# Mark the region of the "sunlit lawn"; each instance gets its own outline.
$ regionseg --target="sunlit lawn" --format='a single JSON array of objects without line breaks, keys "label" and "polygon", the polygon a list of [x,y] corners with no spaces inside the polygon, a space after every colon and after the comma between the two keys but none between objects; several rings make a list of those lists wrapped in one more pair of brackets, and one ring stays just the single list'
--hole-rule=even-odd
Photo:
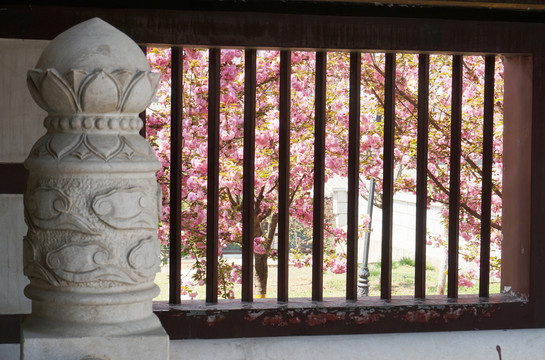
[{"label": "sunlit lawn", "polygon": [[[392,296],[414,295],[414,269],[413,263],[409,258],[393,263],[392,276]],[[289,298],[311,298],[312,271],[310,267],[304,268],[289,267]],[[346,282],[346,274],[334,274],[330,272],[324,272],[323,278],[324,290],[324,297],[343,297],[347,294],[345,288]],[[380,296],[380,263],[370,264],[370,296]],[[426,294],[431,295],[437,294],[437,286],[439,275],[439,270],[428,266],[426,273]],[[276,298],[277,274],[277,265],[269,265],[269,273],[267,291],[267,298]],[[168,289],[169,275],[164,273],[158,273],[155,282],[160,286],[161,294],[153,300],[168,300]],[[478,294],[478,284],[471,288],[459,287],[459,294]],[[491,280],[490,293],[500,293],[500,284]],[[205,300],[205,286],[196,286],[198,294],[197,299]],[[241,298],[241,285],[235,285],[235,298]],[[190,281],[191,277],[185,277],[182,281]],[[187,263],[183,272],[187,273]]]}]

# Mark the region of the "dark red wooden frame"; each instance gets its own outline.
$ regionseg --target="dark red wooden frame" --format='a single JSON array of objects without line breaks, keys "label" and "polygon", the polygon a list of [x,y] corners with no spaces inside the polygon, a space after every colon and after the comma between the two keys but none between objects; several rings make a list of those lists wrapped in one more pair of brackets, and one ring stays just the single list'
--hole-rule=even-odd
[{"label": "dark red wooden frame", "polygon": [[[407,51],[421,53],[433,52],[529,55],[533,58],[531,193],[534,199],[545,199],[545,141],[545,109],[542,105],[545,97],[545,45],[538,34],[545,34],[545,24],[540,22],[542,14],[485,10],[469,13],[462,11],[447,12],[442,8],[394,8],[389,12],[369,5],[359,6],[353,4],[341,7],[324,3],[319,5],[279,5],[279,11],[262,11],[258,5],[249,6],[250,12],[236,5],[232,11],[193,9],[129,9],[37,6],[5,6],[0,12],[0,38],[50,39],[67,28],[91,17],[99,16],[125,32],[139,43],[190,46],[257,48],[284,48],[283,57],[289,56],[287,49],[303,49],[380,50],[388,53],[387,73],[395,72],[391,65],[394,51]],[[175,295],[169,304],[156,304],[156,312],[172,338],[190,338],[311,334],[336,334],[405,331],[427,331],[545,327],[545,285],[541,280],[539,267],[545,257],[545,236],[539,227],[545,215],[545,202],[535,200],[531,205],[531,243],[530,290],[526,297],[506,295],[458,297],[449,291],[449,297],[428,297],[424,300],[409,298],[391,298],[389,286],[383,286],[380,299],[355,300],[347,291],[347,300],[328,300],[315,302],[300,300],[281,303],[287,299],[287,280],[279,302],[265,300],[243,305],[238,301],[207,305],[180,301]],[[0,183],[0,193],[21,193],[26,174],[21,164],[0,164],[0,170],[17,173],[17,186],[5,176]],[[3,327],[0,342],[12,342],[17,337]],[[475,13],[487,15],[490,21],[475,20]],[[387,240],[384,260],[391,261]],[[313,292],[313,300],[321,300],[320,290]],[[420,283],[415,295],[421,297],[422,280],[416,280]],[[12,324],[17,316],[1,316]],[[289,97],[282,104],[289,115]],[[385,114],[386,121],[393,123],[393,115]],[[206,300],[211,304],[216,301],[211,290],[212,296]],[[249,301],[251,291],[247,288],[245,301]],[[449,282],[454,283],[454,275],[449,275]],[[491,62],[487,56],[487,68]]]}]

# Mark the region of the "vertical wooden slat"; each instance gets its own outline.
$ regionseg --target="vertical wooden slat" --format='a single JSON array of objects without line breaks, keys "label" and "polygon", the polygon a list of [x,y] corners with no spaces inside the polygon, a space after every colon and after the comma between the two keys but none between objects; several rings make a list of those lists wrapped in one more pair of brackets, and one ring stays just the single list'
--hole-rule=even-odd
[{"label": "vertical wooden slat", "polygon": [[[531,65],[527,66],[520,59],[518,64],[512,64],[510,68],[511,76],[516,75],[514,67],[524,68],[531,77],[531,85],[526,78],[510,79],[511,83],[505,82],[505,94],[508,90],[517,93],[511,101],[520,100],[519,104],[531,104],[531,132],[531,151],[530,156],[531,170],[527,172],[531,175],[530,184],[531,190],[529,195],[523,190],[523,200],[527,200],[531,207],[530,231],[531,243],[530,241],[529,297],[532,310],[532,326],[545,327],[545,283],[543,279],[543,263],[545,256],[545,241],[543,241],[543,219],[545,219],[545,203],[541,201],[528,201],[532,199],[545,199],[545,165],[545,141],[542,141],[545,137],[545,108],[542,103],[545,96],[545,52],[542,50],[531,57]],[[525,146],[517,146],[517,150],[526,151]],[[518,109],[518,113],[524,114],[524,109]],[[528,97],[531,97],[531,101],[527,101]],[[520,271],[520,267],[513,270]],[[521,95],[521,99],[516,98]]]},{"label": "vertical wooden slat", "polygon": [[495,56],[491,55],[485,57],[485,74],[483,120],[483,165],[482,174],[481,233],[479,297],[489,297],[490,252],[491,216],[492,174],[493,152],[493,132],[494,110],[494,84]]},{"label": "vertical wooden slat", "polygon": [[451,120],[451,136],[450,173],[449,198],[449,217],[448,240],[448,298],[457,298],[458,294],[458,263],[459,229],[460,197],[460,173],[461,139],[462,107],[463,60],[461,55],[454,55],[452,66],[452,85]]},{"label": "vertical wooden slat", "polygon": [[358,261],[358,220],[359,176],[360,136],[360,123],[361,71],[361,52],[352,52],[350,55],[350,82],[349,105],[349,116],[348,173],[348,207],[347,230],[347,261],[346,300],[357,300],[357,283]]},{"label": "vertical wooden slat", "polygon": [[392,242],[393,193],[394,175],[394,136],[395,114],[395,87],[396,65],[396,54],[392,53],[387,53],[385,57],[384,115],[384,133],[383,166],[383,202],[382,243],[381,266],[381,298],[386,300],[391,299]]},{"label": "vertical wooden slat", "polygon": [[[521,56],[509,56],[502,59],[504,73],[503,116],[503,145],[502,164],[503,168],[502,181],[502,216],[501,233],[504,240],[501,245],[501,282],[502,290],[520,294],[530,294],[530,302],[532,302],[532,292],[540,288],[545,291],[540,268],[544,258],[545,252],[534,258],[536,246],[542,241],[541,230],[545,212],[534,206],[536,199],[544,198],[543,185],[544,181],[534,183],[540,177],[534,178],[536,168],[532,167],[537,158],[536,164],[544,164],[545,149],[534,142],[543,143],[543,130],[540,119],[545,117],[541,107],[545,92],[536,74],[537,66],[544,66],[542,62],[535,62],[536,57],[523,55]],[[538,243],[534,243],[534,234],[537,234]],[[545,166],[540,170],[545,176]],[[539,101],[539,106],[535,107],[535,101]],[[538,303],[543,304],[544,296]],[[537,130],[540,136],[534,137]],[[533,266],[537,268],[529,271]],[[534,215],[537,210],[539,215]]]},{"label": "vertical wooden slat", "polygon": [[291,64],[291,51],[283,50],[280,53],[279,125],[279,178],[278,199],[279,203],[278,214],[278,287],[277,300],[283,302],[288,301],[289,285],[289,211],[290,201],[289,197],[290,165],[290,134]]},{"label": "vertical wooden slat", "polygon": [[208,106],[208,139],[207,206],[207,226],[206,297],[207,303],[216,303],[218,298],[218,226],[219,182],[219,151],[220,99],[220,49],[212,47],[209,51],[209,83]]},{"label": "vertical wooden slat", "polygon": [[181,300],[181,230],[182,194],[181,190],[182,170],[182,142],[183,138],[182,127],[183,75],[183,49],[179,47],[173,47],[171,55],[171,135],[170,192],[170,236],[169,269],[170,273],[169,282],[169,303],[179,304]]},{"label": "vertical wooden slat", "polygon": [[[146,138],[146,109],[139,114],[139,116],[143,123],[143,125],[139,132],[139,133],[142,137]],[[145,55],[147,55],[147,46],[145,45],[141,45],[140,47]]]},{"label": "vertical wooden slat", "polygon": [[324,215],[324,194],[325,150],[326,116],[326,73],[327,53],[319,50],[316,54],[315,104],[315,109],[314,164],[313,226],[312,283],[312,299],[320,302],[323,298],[323,267]]},{"label": "vertical wooden slat", "polygon": [[415,298],[424,298],[426,286],[426,235],[427,213],[427,172],[428,150],[428,123],[429,111],[428,107],[429,91],[429,55],[425,54],[419,54],[418,104],[418,122],[417,145],[417,175],[416,198],[416,223],[415,246]]},{"label": "vertical wooden slat", "polygon": [[244,107],[244,146],[243,169],[243,209],[242,260],[242,301],[249,302],[253,301],[253,257],[254,219],[255,211],[254,207],[255,159],[255,126],[256,104],[256,49],[247,49],[245,52],[245,72]]}]

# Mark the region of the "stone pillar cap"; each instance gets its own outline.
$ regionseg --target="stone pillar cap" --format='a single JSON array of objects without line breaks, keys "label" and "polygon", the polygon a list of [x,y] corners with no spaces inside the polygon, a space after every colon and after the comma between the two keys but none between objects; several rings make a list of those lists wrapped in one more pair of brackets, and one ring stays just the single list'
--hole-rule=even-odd
[{"label": "stone pillar cap", "polygon": [[72,70],[79,70],[90,72],[100,69],[108,73],[121,69],[128,71],[150,71],[150,67],[143,52],[134,41],[121,31],[99,18],[95,17],[71,28],[57,36],[44,50],[36,65],[37,69],[45,70],[53,68],[63,75]]},{"label": "stone pillar cap", "polygon": [[137,114],[143,111],[153,100],[160,78],[160,74],[152,73],[144,53],[134,41],[114,27],[98,18],[94,18],[73,27],[57,36],[44,50],[35,68],[28,72],[27,84],[35,101],[51,115],[64,116],[71,116],[75,114],[117,114],[124,113]]}]

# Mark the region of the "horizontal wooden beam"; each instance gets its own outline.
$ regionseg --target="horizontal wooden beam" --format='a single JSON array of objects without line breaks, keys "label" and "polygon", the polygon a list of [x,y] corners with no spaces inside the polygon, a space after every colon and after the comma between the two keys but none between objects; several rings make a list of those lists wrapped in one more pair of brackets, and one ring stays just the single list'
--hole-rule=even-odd
[{"label": "horizontal wooden beam", "polygon": [[254,48],[320,49],[428,52],[442,52],[491,54],[506,53],[531,53],[545,46],[539,34],[545,33],[545,24],[539,22],[542,13],[496,12],[463,11],[459,14],[454,9],[444,13],[427,9],[390,10],[386,7],[363,11],[360,5],[353,8],[344,6],[321,6],[315,3],[314,7],[321,11],[313,11],[304,5],[302,14],[297,7],[276,12],[250,11],[217,11],[154,9],[133,9],[36,6],[5,6],[0,9],[0,38],[51,39],[68,28],[92,17],[100,17],[125,32],[139,44],[176,44],[186,46]]},{"label": "horizontal wooden beam", "polygon": [[[179,306],[162,302],[154,302],[154,312],[160,319],[171,340],[179,339],[257,337],[307,335],[329,335],[432,331],[446,331],[507,329],[528,328],[530,324],[530,306],[528,302],[507,294],[493,294],[486,303],[476,295],[463,295],[454,303],[447,303],[445,296],[429,296],[423,301],[415,300],[411,297],[394,297],[388,304],[377,297],[370,297],[352,301],[330,298],[317,304],[309,299],[296,299],[286,303],[280,303],[272,299],[267,299],[246,303],[243,308],[239,300],[223,300],[213,305],[200,301],[184,301]],[[0,315],[0,343],[20,343],[20,324],[26,315]]]},{"label": "horizontal wooden beam", "polygon": [[25,189],[29,174],[28,172],[22,163],[0,163],[0,194],[23,194]]},{"label": "horizontal wooden beam", "polygon": [[240,301],[223,301],[213,306],[194,301],[183,302],[179,305],[169,305],[165,303],[154,303],[154,309],[171,339],[255,337],[276,336],[384,333],[389,332],[445,331],[485,329],[525,328],[529,326],[529,303],[506,295],[492,295],[489,302],[480,301],[478,296],[460,296],[457,303],[447,303],[445,296],[429,296],[423,301],[417,301],[408,297],[395,297],[388,303],[374,297],[362,299],[355,302],[342,299],[328,299],[322,302],[316,303],[308,299],[296,299],[286,303],[279,303],[274,300],[262,300],[240,307]]},{"label": "horizontal wooden beam", "polygon": [[20,327],[21,323],[26,316],[25,314],[0,314],[0,344],[16,344],[20,343]]},{"label": "horizontal wooden beam", "polygon": [[518,10],[541,10],[545,8],[542,0],[384,0],[380,1],[374,0],[292,0],[288,1],[282,0],[247,0],[243,1],[231,0],[204,0],[193,2],[187,1],[169,2],[171,3],[159,2],[154,3],[144,0],[98,0],[88,1],[50,0],[34,1],[30,0],[25,2],[30,7],[43,6],[108,8],[131,9],[155,9],[159,8],[172,10],[176,9],[181,10],[226,10],[237,11],[242,9],[257,10],[268,10],[285,11],[291,9],[295,9],[308,11],[312,9],[316,10],[316,6],[333,8],[360,7],[364,6],[380,8],[385,7],[391,8],[396,7],[470,8]]},{"label": "horizontal wooden beam", "polygon": [[[469,0],[388,0],[386,1],[381,1],[382,5],[422,6],[449,7],[481,8],[494,9],[525,10],[545,10],[545,5],[539,0],[524,0],[520,1],[514,0],[497,0],[491,1]],[[377,0],[344,0],[345,2],[361,4],[376,4]],[[317,0],[315,1],[331,2],[335,2],[330,0]]]}]

